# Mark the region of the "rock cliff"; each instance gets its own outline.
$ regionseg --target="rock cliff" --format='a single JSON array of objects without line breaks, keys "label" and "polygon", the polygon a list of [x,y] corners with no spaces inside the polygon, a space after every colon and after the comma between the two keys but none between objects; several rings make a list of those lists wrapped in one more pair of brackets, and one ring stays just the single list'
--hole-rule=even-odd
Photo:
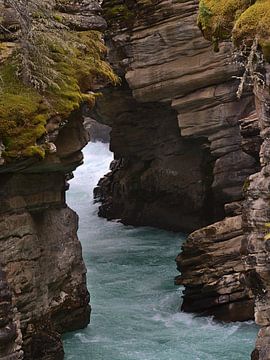
[{"label": "rock cliff", "polygon": [[[118,79],[104,60],[106,52],[100,32],[106,28],[98,2],[90,0],[72,1],[46,1],[44,11],[40,17],[38,1],[28,1],[33,12],[24,12],[24,0],[0,1],[2,13],[0,35],[0,74],[2,82],[0,105],[0,235],[1,242],[0,265],[0,353],[3,358],[28,359],[64,359],[60,333],[86,326],[90,317],[89,295],[86,288],[85,269],[77,236],[77,215],[65,205],[66,176],[82,163],[81,150],[88,138],[83,125],[83,104],[91,108],[97,103],[90,115],[111,127],[111,149],[116,155],[110,173],[100,180],[94,196],[101,201],[100,215],[112,219],[120,219],[127,224],[154,226],[171,230],[191,232],[176,261],[181,274],[175,281],[185,287],[182,307],[184,311],[214,315],[218,319],[229,321],[245,320],[254,318],[262,326],[252,360],[269,360],[270,323],[268,291],[270,286],[268,264],[269,241],[265,225],[269,220],[269,83],[269,67],[262,58],[268,59],[267,34],[252,29],[260,66],[253,93],[250,88],[239,91],[239,76],[245,79],[246,74],[228,38],[234,25],[229,10],[244,12],[233,32],[236,45],[245,35],[238,29],[245,28],[246,11],[253,11],[250,1],[243,1],[240,9],[231,7],[231,1],[222,1],[221,9],[214,7],[212,0],[205,0],[203,7],[195,0],[131,0],[103,1],[104,15],[109,25],[107,33],[108,58],[123,82],[117,89],[106,88],[100,98],[96,92],[105,84],[116,84]],[[197,25],[197,13],[205,38],[213,40],[215,52],[210,42],[205,39]],[[40,47],[40,30],[48,42],[48,46]],[[263,0],[255,4],[255,13],[261,14]]]},{"label": "rock cliff", "polygon": [[[256,322],[263,327],[259,334],[256,350],[252,354],[253,359],[269,359],[269,293],[268,238],[265,224],[269,222],[269,150],[269,65],[269,22],[267,1],[252,2],[216,1],[184,1],[116,1],[105,0],[103,7],[111,29],[107,33],[110,61],[123,79],[121,88],[116,91],[106,91],[96,107],[95,116],[106,121],[112,127],[111,140],[111,150],[116,154],[110,173],[101,180],[95,192],[96,198],[101,200],[100,215],[111,219],[117,218],[128,224],[152,225],[173,230],[193,231],[176,260],[181,274],[175,281],[185,287],[182,307],[184,311],[210,314],[224,321],[248,320],[254,318],[254,305]],[[232,30],[234,43],[241,49],[235,51],[230,40]],[[254,85],[254,92],[245,84],[251,81]]]},{"label": "rock cliff", "polygon": [[[220,52],[214,53],[211,45],[203,36],[197,25],[198,2],[194,1],[122,2],[104,1],[104,10],[111,29],[107,35],[110,48],[109,57],[114,67],[124,78],[121,89],[111,92],[107,90],[95,109],[95,117],[104,119],[112,127],[111,148],[115,155],[111,173],[101,180],[95,196],[101,200],[100,215],[120,219],[125,223],[156,226],[172,230],[189,232],[204,227],[191,235],[177,259],[178,267],[183,275],[175,281],[185,286],[183,310],[214,314],[217,318],[229,320],[243,320],[253,318],[254,296],[243,280],[244,266],[241,261],[241,246],[244,237],[241,217],[244,183],[248,176],[259,169],[259,150],[260,144],[259,131],[254,113],[254,98],[250,92],[245,92],[239,101],[236,95],[239,81],[234,78],[242,74],[242,69],[233,59],[233,51],[230,42],[220,42]],[[126,21],[127,11],[132,20]],[[216,223],[209,228],[203,228],[212,223]],[[123,12],[116,11],[120,6]]]},{"label": "rock cliff", "polygon": [[13,295],[12,299],[20,315],[21,329],[23,337],[24,359],[63,359],[63,351],[60,334],[64,332],[84,327],[88,324],[90,315],[89,296],[86,286],[85,267],[82,259],[81,246],[77,237],[78,216],[65,204],[66,174],[74,170],[80,164],[82,159],[81,148],[86,144],[87,136],[77,113],[73,120],[69,121],[68,125],[60,131],[56,141],[57,153],[48,157],[41,163],[31,164],[20,162],[1,168],[0,184],[1,188],[1,207],[0,212],[1,244],[0,262],[5,270],[9,286],[12,290]]},{"label": "rock cliff", "polygon": [[20,1],[0,1],[1,14],[0,48],[1,97],[0,102],[0,239],[1,244],[0,261],[0,358],[4,360],[11,359],[63,359],[64,355],[61,337],[61,333],[85,327],[89,322],[90,314],[89,295],[86,285],[86,270],[82,257],[81,246],[77,236],[78,217],[66,204],[67,176],[83,162],[81,150],[90,139],[83,125],[85,109],[93,106],[98,88],[118,79],[104,59],[106,52],[101,33],[107,25],[100,15],[100,7],[97,1]]},{"label": "rock cliff", "polygon": [[261,168],[260,172],[254,174],[249,177],[248,184],[246,191],[243,212],[243,216],[245,236],[243,258],[246,271],[247,282],[255,297],[255,318],[257,323],[262,327],[259,333],[255,350],[252,355],[252,360],[266,360],[270,359],[269,351],[270,347],[269,335],[270,323],[269,310],[270,312],[269,289],[270,284],[269,275],[269,244],[267,225],[270,219],[269,206],[269,135],[270,113],[269,115],[270,101],[269,92],[270,86],[268,74],[270,70],[269,65],[265,65],[266,74],[265,78],[265,82],[263,86],[259,83],[255,82],[254,92],[256,103],[256,108],[261,137],[263,141],[260,150],[260,158]]},{"label": "rock cliff", "polygon": [[23,352],[21,349],[22,342],[22,338],[20,328],[20,321],[17,315],[16,309],[13,308],[12,303],[12,295],[8,285],[6,279],[5,273],[0,269],[0,360],[8,360],[10,359],[19,360],[23,359]]}]

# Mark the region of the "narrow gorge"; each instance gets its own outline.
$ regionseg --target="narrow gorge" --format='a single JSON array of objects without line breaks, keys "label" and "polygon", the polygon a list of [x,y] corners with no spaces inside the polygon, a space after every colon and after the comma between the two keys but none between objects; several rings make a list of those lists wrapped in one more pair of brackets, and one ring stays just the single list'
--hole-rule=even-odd
[{"label": "narrow gorge", "polygon": [[[172,360],[176,357],[183,360],[245,360],[251,355],[252,360],[270,360],[269,268],[270,176],[270,100],[269,53],[270,45],[269,0],[104,0],[102,4],[94,0],[1,0],[0,5],[2,15],[0,21],[0,236],[0,359],[52,360],[57,359],[129,360],[142,359]],[[105,144],[86,144],[95,138],[110,140],[111,155]],[[255,347],[255,321],[260,328]],[[80,330],[64,337],[64,348],[61,334]],[[97,131],[94,119],[103,125]],[[90,194],[94,188],[95,206]],[[84,166],[82,150],[86,145]],[[105,124],[111,128],[110,137]]]}]

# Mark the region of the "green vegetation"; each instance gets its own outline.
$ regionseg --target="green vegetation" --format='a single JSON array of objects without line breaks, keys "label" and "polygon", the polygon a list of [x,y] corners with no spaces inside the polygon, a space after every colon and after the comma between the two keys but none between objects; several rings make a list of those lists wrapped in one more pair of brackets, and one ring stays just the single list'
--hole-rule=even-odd
[{"label": "green vegetation", "polygon": [[132,11],[128,8],[126,4],[118,4],[106,9],[106,15],[104,15],[108,18],[112,18],[118,16],[116,17],[121,17],[128,21],[128,20],[132,19],[134,15]]},{"label": "green vegetation", "polygon": [[270,4],[269,0],[201,0],[200,3],[199,10],[198,23],[206,38],[214,43],[216,50],[218,50],[217,44],[220,40],[224,40],[232,37],[233,42],[238,46],[245,44],[250,46],[256,36],[258,43],[261,47],[267,61],[270,61]]},{"label": "green vegetation", "polygon": [[234,26],[235,22],[241,13],[247,9],[250,4],[250,0],[200,0],[199,10],[198,23],[200,27],[204,33],[205,37],[210,40],[217,39],[219,40],[226,39],[231,36],[231,32]]},{"label": "green vegetation", "polygon": [[264,237],[264,241],[265,239],[266,241],[270,239],[270,223],[265,223],[266,233]]},{"label": "green vegetation", "polygon": [[136,20],[136,19],[140,19],[143,13],[144,18],[147,18],[147,14],[149,15],[154,9],[157,2],[156,0],[132,0],[128,1],[122,0],[105,0],[103,3],[104,17],[111,28],[115,25],[117,26],[120,24],[125,26],[131,28]]},{"label": "green vegetation", "polygon": [[5,156],[8,157],[27,156],[31,147],[31,154],[35,155],[33,147],[35,147],[37,156],[44,157],[44,152],[36,147],[36,140],[42,136],[45,132],[45,127],[47,118],[42,108],[46,109],[42,96],[37,93],[34,89],[24,86],[20,80],[16,76],[16,70],[15,65],[7,65],[1,66],[0,71],[1,82],[0,107],[0,136],[6,148]]},{"label": "green vegetation", "polygon": [[[46,125],[49,119],[57,116],[64,120],[68,118],[71,112],[79,108],[82,102],[88,102],[90,106],[94,105],[96,96],[94,92],[100,85],[117,84],[118,78],[113,72],[109,64],[104,61],[106,50],[100,33],[96,31],[73,31],[63,26],[53,28],[53,23],[47,20],[46,16],[42,14],[37,17],[37,12],[33,12],[34,22],[28,26],[33,27],[33,32],[30,39],[27,32],[19,38],[12,50],[3,41],[0,45],[0,58],[5,60],[0,64],[0,137],[5,147],[4,155],[7,161],[18,158],[36,156],[43,159],[46,151],[39,140],[46,134]],[[40,27],[36,26],[39,21],[43,22]],[[61,20],[57,14],[55,21]]]},{"label": "green vegetation", "polygon": [[233,31],[233,39],[236,45],[240,45],[243,41],[250,44],[256,36],[261,47],[267,61],[270,62],[270,2],[267,0],[258,0],[255,4],[251,6],[244,12],[240,16],[235,24]]}]

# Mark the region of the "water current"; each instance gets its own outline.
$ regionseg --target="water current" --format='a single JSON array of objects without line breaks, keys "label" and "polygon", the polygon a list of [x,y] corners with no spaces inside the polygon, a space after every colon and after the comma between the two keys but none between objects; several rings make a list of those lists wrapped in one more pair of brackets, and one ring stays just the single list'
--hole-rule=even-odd
[{"label": "water current", "polygon": [[181,234],[177,234],[146,227],[138,228],[123,225],[117,222],[110,222],[97,216],[97,205],[93,204],[92,191],[99,178],[108,171],[112,155],[104,143],[91,143],[84,149],[85,163],[76,170],[74,179],[70,181],[70,189],[67,195],[68,205],[78,213],[80,218],[79,237],[83,247],[83,254],[88,272],[88,287],[90,289],[92,310],[91,323],[86,329],[64,335],[65,360],[248,360],[253,348],[258,328],[251,322],[228,324],[217,323],[210,318],[205,318],[179,312],[182,289],[174,286],[174,276],[178,275],[174,260],[185,237]]}]

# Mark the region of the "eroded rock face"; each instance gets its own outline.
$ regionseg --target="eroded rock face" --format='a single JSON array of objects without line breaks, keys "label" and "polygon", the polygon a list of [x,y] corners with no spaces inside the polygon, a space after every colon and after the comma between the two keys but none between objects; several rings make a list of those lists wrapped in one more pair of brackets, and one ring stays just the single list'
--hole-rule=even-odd
[{"label": "eroded rock face", "polygon": [[[0,60],[1,70],[10,69],[10,78],[3,80],[2,102],[0,134],[0,262],[7,279],[2,281],[2,269],[0,273],[0,358],[4,360],[18,359],[22,356],[20,345],[24,352],[24,359],[35,360],[56,360],[65,358],[60,334],[85,327],[89,322],[90,315],[89,294],[86,287],[86,270],[82,257],[81,246],[77,236],[78,216],[66,205],[65,196],[68,175],[82,163],[83,157],[81,150],[89,140],[89,135],[83,125],[85,107],[91,108],[95,101],[95,91],[111,82],[116,82],[117,78],[104,59],[106,51],[101,33],[106,29],[106,22],[100,13],[101,7],[97,0],[48,1],[36,5],[34,0],[25,7],[22,2],[0,0],[1,19]],[[21,71],[12,65],[17,50],[25,46],[27,55]],[[48,45],[46,55],[41,51],[44,47],[39,40],[35,42],[35,36],[44,38]],[[44,57],[45,69],[36,65],[37,56]],[[44,69],[49,85],[40,88]],[[31,76],[31,70],[36,71],[35,82]],[[21,332],[22,336],[17,343],[16,336]],[[63,35],[63,48],[58,40]],[[29,76],[21,75],[26,68]],[[53,33],[58,36],[48,39]],[[55,78],[50,71],[58,74]],[[10,324],[10,330],[4,328]],[[20,325],[16,317],[18,313]]]},{"label": "eroded rock face", "polygon": [[90,142],[98,142],[109,143],[110,141],[110,137],[111,129],[109,126],[102,124],[98,122],[92,118],[86,116],[84,119],[84,126],[89,135]]},{"label": "eroded rock face", "polygon": [[269,241],[265,237],[269,230],[266,226],[269,222],[270,218],[269,205],[270,197],[269,193],[270,179],[269,165],[270,161],[269,150],[270,117],[269,76],[269,65],[265,65],[266,74],[265,87],[263,88],[257,84],[254,89],[254,93],[256,101],[256,110],[258,117],[258,123],[261,137],[263,140],[260,150],[260,155],[261,171],[250,176],[246,189],[243,216],[245,236],[246,240],[244,244],[244,263],[246,270],[246,276],[247,282],[255,297],[255,320],[262,328],[259,333],[256,345],[256,349],[252,355],[252,359],[261,360],[270,360],[270,343],[269,339],[270,319],[270,308],[269,291],[270,287],[269,274]]},{"label": "eroded rock face", "polygon": [[88,136],[83,126],[83,121],[78,111],[62,129],[57,130],[58,134],[55,140],[57,147],[57,152],[48,156],[43,162],[29,161],[10,164],[1,168],[0,187],[0,234],[1,249],[0,256],[0,261],[6,274],[7,280],[13,296],[13,302],[17,309],[20,316],[24,355],[24,359],[63,359],[64,355],[60,333],[85,327],[89,322],[90,313],[89,296],[86,286],[86,271],[82,257],[81,246],[77,236],[78,216],[65,204],[66,174],[74,170],[82,161],[81,149],[87,142]]},{"label": "eroded rock face", "polygon": [[[241,261],[242,244],[244,235],[240,219],[242,212],[243,188],[246,178],[260,169],[259,158],[260,139],[252,94],[246,92],[239,101],[236,96],[238,81],[233,78],[242,72],[233,60],[231,43],[221,43],[219,53],[214,53],[210,43],[203,38],[196,24],[198,1],[187,1],[177,2],[158,1],[147,3],[120,1],[116,4],[108,0],[103,4],[111,30],[108,34],[107,42],[110,47],[109,57],[115,68],[125,79],[120,90],[105,93],[96,110],[95,116],[112,127],[111,148],[115,155],[111,173],[101,180],[95,192],[97,198],[101,200],[100,214],[110,219],[117,218],[128,224],[156,226],[172,230],[192,231],[204,228],[192,234],[177,261],[182,273],[181,281],[185,286],[183,309],[187,311],[206,312],[227,320],[253,319],[254,296],[245,282],[245,268]],[[131,12],[120,15],[113,10],[120,4]],[[224,247],[227,255],[221,255]],[[132,21],[126,21],[127,14]]]},{"label": "eroded rock face", "polygon": [[3,360],[11,360],[9,359],[19,360],[23,359],[23,351],[21,350],[22,342],[22,337],[20,327],[20,322],[17,311],[12,305],[12,295],[6,280],[6,275],[0,267],[0,359]]},{"label": "eroded rock face", "polygon": [[[142,105],[132,98],[129,90],[120,90],[112,95],[108,94],[109,108],[105,99],[99,103],[97,110],[98,114],[102,119],[107,118],[112,122],[111,147],[117,157],[112,166],[112,172],[101,181],[95,195],[102,199],[103,204],[100,208],[100,214],[109,218],[121,218],[125,224],[147,225],[176,230],[185,229],[189,230],[206,223],[207,215],[213,216],[213,209],[207,208],[206,204],[211,204],[211,193],[209,189],[210,182],[208,169],[211,165],[208,149],[203,149],[200,140],[192,140],[186,141],[180,138],[180,133],[176,119],[176,113],[166,105],[155,103]],[[121,96],[121,108],[117,101]],[[122,113],[128,108],[128,115]],[[110,110],[107,116],[106,108]],[[115,99],[115,106],[111,102]],[[182,200],[182,207],[178,206]],[[205,167],[200,166],[205,163]]]},{"label": "eroded rock face", "polygon": [[[115,18],[116,27],[109,35],[109,43],[111,47],[110,57],[117,70],[124,73],[133,97],[133,103],[123,101],[127,96],[128,89],[118,93],[118,100],[111,98],[111,104],[101,104],[111,109],[118,103],[118,115],[113,109],[111,118],[112,132],[111,150],[116,154],[116,159],[124,158],[125,163],[137,162],[145,159],[151,160],[143,171],[148,183],[156,188],[149,191],[156,199],[167,192],[162,182],[167,183],[169,188],[176,187],[175,183],[181,183],[181,188],[187,191],[182,191],[181,198],[182,203],[191,203],[195,211],[189,210],[178,213],[171,223],[171,228],[192,230],[224,217],[223,205],[227,203],[240,200],[242,196],[242,185],[247,176],[253,172],[257,165],[254,157],[242,151],[238,121],[247,115],[254,108],[252,99],[248,94],[237,102],[236,96],[237,82],[231,78],[240,70],[232,63],[230,45],[225,43],[221,47],[220,53],[214,54],[210,45],[202,36],[196,24],[197,5],[192,1],[185,1],[178,3],[161,1],[133,21],[132,27],[128,29]],[[182,163],[186,163],[184,152],[195,159],[189,157],[189,165],[194,164],[195,171],[180,170],[179,151],[182,156]],[[165,211],[158,214],[153,211],[152,221],[144,221],[149,224],[162,223]],[[199,200],[206,197],[209,208],[206,222],[203,218],[205,213],[205,202]],[[159,212],[165,205],[164,199],[152,206]],[[189,191],[190,176],[195,178],[193,186],[197,186],[196,191]],[[187,218],[197,212],[193,226]],[[106,11],[114,6],[108,0],[104,5]],[[137,182],[142,183],[142,171],[138,171]],[[159,110],[161,102],[168,109],[163,113]],[[143,205],[148,205],[148,197],[144,195]],[[119,172],[114,172],[117,180],[119,184]],[[149,115],[149,109],[151,103],[153,116]],[[169,158],[175,156],[176,166]],[[122,212],[131,204],[129,199]],[[142,136],[145,136],[147,144],[143,144]],[[171,116],[170,121],[166,117],[165,112]],[[137,224],[138,216],[132,215]],[[179,143],[173,148],[170,143]],[[142,205],[136,207],[139,213]],[[135,116],[135,108],[140,108]],[[170,130],[172,139],[167,136]],[[160,135],[156,141],[157,130]],[[186,211],[186,220],[182,217]],[[110,208],[114,207],[116,199]]]},{"label": "eroded rock face", "polygon": [[191,234],[183,247],[182,253],[178,255],[177,259],[178,267],[183,274],[176,279],[176,283],[185,286],[182,310],[189,312],[199,312],[209,315],[213,315],[218,319],[226,322],[231,321],[245,321],[253,318],[254,314],[254,296],[251,290],[247,287],[245,277],[245,268],[243,263],[240,258],[244,236],[242,225],[242,215],[228,217],[221,221],[196,231]]}]

